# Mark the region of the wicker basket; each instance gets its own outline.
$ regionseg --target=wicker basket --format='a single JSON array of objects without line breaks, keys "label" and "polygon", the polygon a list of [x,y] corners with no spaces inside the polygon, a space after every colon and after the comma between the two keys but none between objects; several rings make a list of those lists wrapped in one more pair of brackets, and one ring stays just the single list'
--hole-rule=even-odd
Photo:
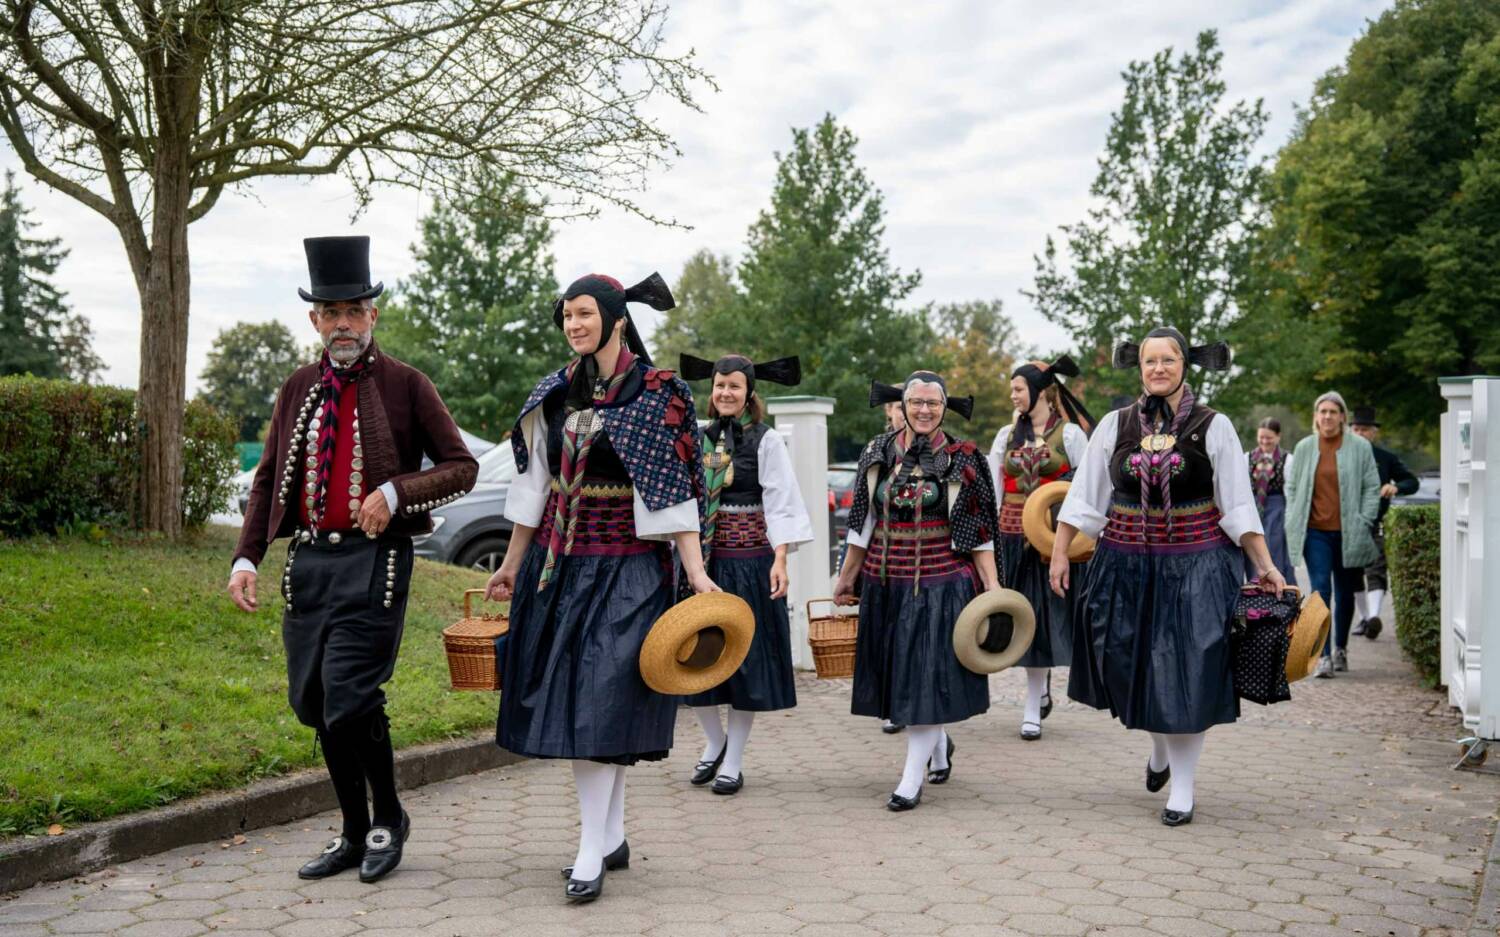
[{"label": "wicker basket", "polygon": [[473,617],[470,607],[471,595],[484,594],[484,589],[465,590],[463,601],[464,617],[443,630],[442,634],[450,672],[451,687],[456,690],[499,690],[501,686],[496,658],[495,639],[509,630],[508,619],[503,615]]},{"label": "wicker basket", "polygon": [[817,603],[833,604],[831,599],[814,599],[807,602],[808,628],[808,639],[812,650],[817,677],[821,679],[845,678],[853,676],[858,616],[838,613],[836,606],[832,615],[817,617],[812,616],[811,607]]}]

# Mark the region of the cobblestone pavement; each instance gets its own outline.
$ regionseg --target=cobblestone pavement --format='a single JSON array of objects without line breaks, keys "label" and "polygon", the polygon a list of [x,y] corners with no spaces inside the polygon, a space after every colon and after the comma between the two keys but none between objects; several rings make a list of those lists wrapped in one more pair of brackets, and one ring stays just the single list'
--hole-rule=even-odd
[{"label": "cobblestone pavement", "polygon": [[337,937],[345,935],[646,934],[656,937],[775,934],[811,937],[1064,935],[1202,937],[1217,935],[1466,935],[1496,818],[1497,777],[1450,771],[1458,725],[1438,694],[1417,687],[1388,635],[1373,644],[1354,638],[1352,674],[1296,685],[1294,702],[1252,712],[1239,724],[1211,731],[1200,770],[1195,823],[1169,830],[1157,820],[1166,795],[1143,790],[1147,742],[1099,713],[1062,701],[1065,673],[1055,681],[1059,703],[1038,743],[1018,739],[1020,675],[998,675],[991,712],[957,727],[953,780],[929,789],[915,812],[892,815],[882,806],[900,771],[906,738],[881,734],[875,721],[847,715],[848,682],[803,680],[800,708],[759,718],[747,753],[745,790],[721,798],[685,782],[700,745],[696,722],[684,711],[672,759],[631,770],[627,809],[632,866],[608,877],[604,897],[592,906],[569,907],[557,871],[573,855],[576,819],[570,773],[562,762],[533,762],[421,788],[405,795],[415,825],[402,868],[380,884],[362,886],[351,873],[317,884],[298,881],[294,869],[318,851],[337,821],[331,813],[230,841],[180,849],[70,882],[40,886],[0,903],[0,937],[98,933],[168,937],[202,934]]}]

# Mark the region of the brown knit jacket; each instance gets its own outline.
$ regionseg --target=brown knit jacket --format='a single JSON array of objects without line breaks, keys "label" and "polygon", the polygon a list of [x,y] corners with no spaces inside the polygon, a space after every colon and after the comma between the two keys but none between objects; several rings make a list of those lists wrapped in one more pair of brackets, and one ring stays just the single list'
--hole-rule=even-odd
[{"label": "brown knit jacket", "polygon": [[[393,482],[399,499],[387,533],[411,535],[431,532],[430,509],[457,499],[474,487],[478,467],[433,383],[420,371],[384,353],[372,342],[366,353],[368,372],[356,382],[367,490],[372,492],[387,481]],[[300,464],[294,463],[288,489],[289,448],[302,442],[295,427],[309,393],[319,380],[319,365],[310,364],[296,370],[280,388],[262,457],[253,480],[241,536],[234,555],[259,565],[271,540],[292,534],[299,520]],[[424,452],[435,463],[429,470],[419,471]]]}]

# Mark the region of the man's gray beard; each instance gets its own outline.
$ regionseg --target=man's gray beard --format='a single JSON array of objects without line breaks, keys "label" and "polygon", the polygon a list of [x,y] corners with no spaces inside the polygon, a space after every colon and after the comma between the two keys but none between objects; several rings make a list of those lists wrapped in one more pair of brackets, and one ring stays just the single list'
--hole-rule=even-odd
[{"label": "man's gray beard", "polygon": [[331,362],[341,366],[346,366],[355,362],[368,348],[372,339],[373,329],[371,331],[354,337],[359,339],[358,347],[351,350],[340,350],[333,345],[335,340],[350,336],[331,335],[325,343],[325,348],[328,352]]}]

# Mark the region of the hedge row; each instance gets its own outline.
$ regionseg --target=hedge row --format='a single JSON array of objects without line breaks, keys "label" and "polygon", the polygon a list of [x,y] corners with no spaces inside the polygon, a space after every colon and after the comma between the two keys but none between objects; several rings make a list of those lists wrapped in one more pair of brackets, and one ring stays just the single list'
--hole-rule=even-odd
[{"label": "hedge row", "polygon": [[[0,377],[0,535],[13,537],[55,532],[77,525],[133,526],[137,516],[140,422],[137,417],[134,390],[24,377]],[[237,464],[235,423],[197,400],[187,405],[184,430],[183,518],[188,527],[200,526],[228,501]]]},{"label": "hedge row", "polygon": [[1391,592],[1395,609],[1395,631],[1399,644],[1426,683],[1435,686],[1440,681],[1441,663],[1441,624],[1440,601],[1441,577],[1440,552],[1441,514],[1439,505],[1419,505],[1394,508],[1388,513],[1384,523]]}]

